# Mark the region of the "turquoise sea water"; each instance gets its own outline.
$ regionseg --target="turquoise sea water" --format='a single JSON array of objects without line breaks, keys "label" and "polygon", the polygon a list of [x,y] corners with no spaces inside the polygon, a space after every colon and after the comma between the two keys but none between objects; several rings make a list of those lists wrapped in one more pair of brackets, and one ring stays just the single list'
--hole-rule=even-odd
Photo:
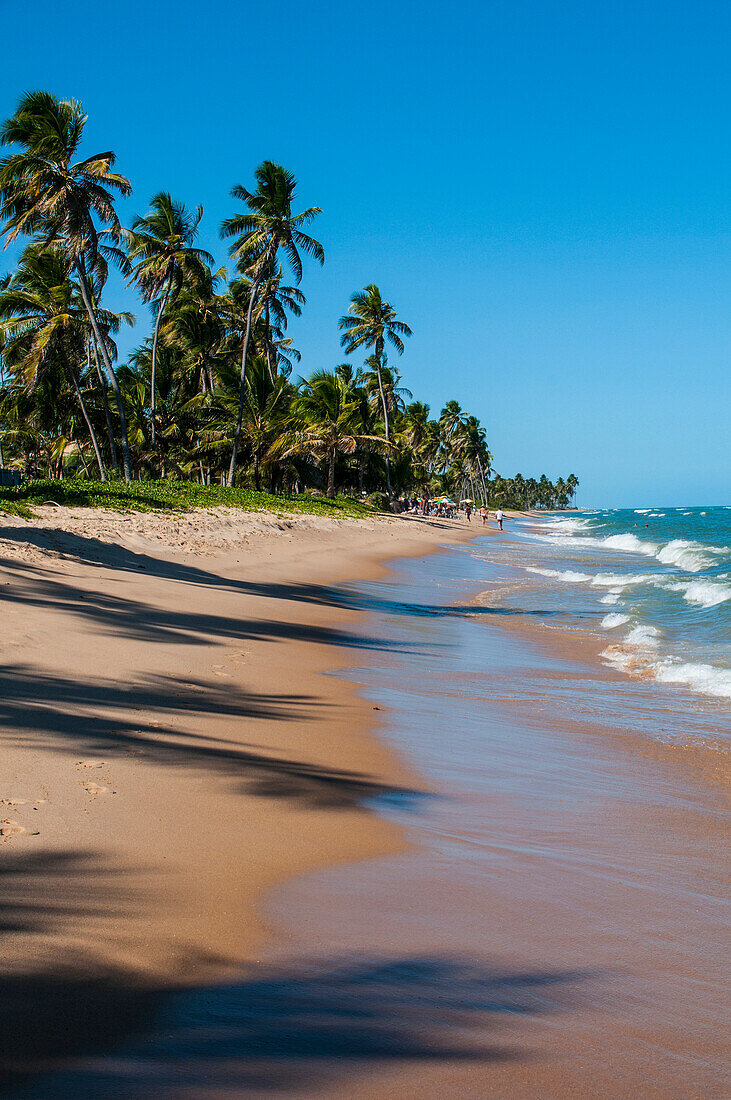
[{"label": "turquoise sea water", "polygon": [[519,520],[510,527],[518,541],[500,557],[509,562],[512,574],[503,580],[523,590],[530,583],[533,603],[547,612],[569,609],[579,616],[581,626],[595,631],[606,640],[601,660],[634,678],[656,681],[673,689],[719,701],[731,699],[731,508],[655,508],[631,510],[605,510]]}]

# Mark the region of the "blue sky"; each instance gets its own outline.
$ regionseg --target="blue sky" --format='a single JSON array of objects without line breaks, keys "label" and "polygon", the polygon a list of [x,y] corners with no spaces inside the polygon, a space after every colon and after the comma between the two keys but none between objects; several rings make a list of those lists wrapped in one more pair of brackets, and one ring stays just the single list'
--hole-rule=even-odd
[{"label": "blue sky", "polygon": [[[731,317],[730,97],[731,9],[727,2],[528,0],[455,4],[281,2],[275,5],[182,0],[13,4],[0,0],[0,15],[13,40],[0,69],[0,113],[10,114],[21,92],[39,86],[82,101],[89,114],[87,152],[112,148],[135,193],[119,212],[127,222],[160,189],[206,209],[201,244],[226,261],[216,229],[234,205],[227,192],[266,158],[280,161],[297,174],[302,205],[323,207],[314,232],[326,247],[326,267],[307,266],[302,284],[308,306],[289,331],[303,354],[302,371],[342,362],[337,322],[353,291],[373,280],[415,332],[399,365],[407,385],[436,412],[451,397],[485,422],[499,472],[580,476],[579,503],[592,506],[729,502],[729,444]],[[150,320],[144,308],[118,279],[110,288],[110,308],[133,308],[139,320],[128,346],[140,341]]]}]

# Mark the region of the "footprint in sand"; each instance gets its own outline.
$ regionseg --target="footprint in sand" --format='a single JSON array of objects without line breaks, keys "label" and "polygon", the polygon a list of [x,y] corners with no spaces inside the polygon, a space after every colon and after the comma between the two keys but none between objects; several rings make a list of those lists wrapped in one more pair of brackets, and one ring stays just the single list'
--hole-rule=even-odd
[{"label": "footprint in sand", "polygon": [[101,768],[104,762],[92,760],[82,760],[77,762],[76,767],[84,769],[93,768]]},{"label": "footprint in sand", "polygon": [[0,836],[9,838],[17,836],[27,831],[18,822],[7,819],[0,823]]},{"label": "footprint in sand", "polygon": [[41,804],[45,804],[48,800],[44,798],[31,800],[6,798],[7,799],[0,799],[0,806],[17,807],[30,804],[36,810]]},{"label": "footprint in sand", "polygon": [[91,782],[84,785],[84,789],[93,796],[99,795],[108,792],[108,787]]}]

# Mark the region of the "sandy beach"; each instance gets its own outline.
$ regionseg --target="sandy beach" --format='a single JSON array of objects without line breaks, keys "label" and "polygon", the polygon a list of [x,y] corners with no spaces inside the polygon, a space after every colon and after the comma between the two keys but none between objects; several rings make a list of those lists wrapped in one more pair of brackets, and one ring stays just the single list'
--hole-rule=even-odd
[{"label": "sandy beach", "polygon": [[0,842],[3,895],[3,1095],[32,1100],[178,1098],[447,1096],[719,1098],[723,1095],[723,993],[718,964],[727,925],[722,911],[724,790],[707,751],[650,744],[611,713],[612,699],[628,704],[626,681],[603,665],[582,635],[547,637],[524,616],[502,616],[483,589],[485,562],[465,544],[495,531],[471,523],[400,517],[354,521],[213,512],[162,516],[47,510],[31,521],[6,519],[0,527],[0,597],[3,601],[2,790],[6,834]]},{"label": "sandy beach", "polygon": [[476,524],[399,517],[358,521],[199,512],[170,516],[47,509],[31,520],[4,519],[0,526],[3,675],[0,708],[2,783],[3,1001],[11,1016],[4,1026],[6,1083],[82,1052],[102,1034],[114,1037],[132,1023],[124,1007],[168,986],[190,986],[221,977],[256,957],[267,936],[256,903],[272,884],[314,868],[399,849],[401,833],[361,807],[370,793],[412,788],[416,781],[372,734],[378,718],[350,684],[324,674],[379,646],[378,640],[359,633],[359,614],[337,599],[330,585],[378,574],[385,560],[428,552],[476,533]]}]

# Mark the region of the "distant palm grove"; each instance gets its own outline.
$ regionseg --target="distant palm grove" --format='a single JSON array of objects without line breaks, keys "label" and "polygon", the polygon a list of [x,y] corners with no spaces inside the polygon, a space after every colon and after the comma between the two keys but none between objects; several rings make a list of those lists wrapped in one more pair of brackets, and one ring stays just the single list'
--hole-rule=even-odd
[{"label": "distant palm grove", "polygon": [[[239,183],[231,189],[232,211],[219,230],[230,244],[233,278],[196,244],[203,209],[189,210],[165,191],[152,197],[147,213],[123,228],[114,201],[132,194],[131,182],[115,171],[113,152],[81,153],[86,118],[80,104],[35,91],[26,95],[0,130],[0,141],[9,151],[0,162],[0,212],[6,244],[23,243],[17,267],[0,278],[0,466],[18,469],[27,477],[145,480],[169,478],[290,493],[317,490],[327,495],[448,496],[516,507],[567,507],[578,485],[577,478],[504,478],[494,474],[484,426],[452,400],[436,416],[404,386],[396,365],[412,332],[375,283],[353,293],[338,321],[346,362],[319,367],[295,382],[291,371],[301,358],[288,333],[289,320],[301,315],[303,262],[324,263],[324,249],[310,233],[320,208],[297,209],[295,176],[270,160],[256,168],[252,189]],[[151,333],[124,363],[119,361],[115,337],[134,317],[116,311],[106,289],[110,264],[117,266],[151,312]]]}]

